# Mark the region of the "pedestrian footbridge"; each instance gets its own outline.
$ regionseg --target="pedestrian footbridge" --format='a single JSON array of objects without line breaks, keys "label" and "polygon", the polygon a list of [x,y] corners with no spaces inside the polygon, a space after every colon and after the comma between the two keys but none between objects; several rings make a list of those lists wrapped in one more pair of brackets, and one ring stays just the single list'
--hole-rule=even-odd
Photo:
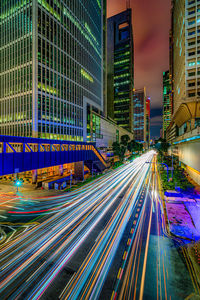
[{"label": "pedestrian footbridge", "polygon": [[83,161],[88,166],[94,168],[94,167],[99,171],[101,171],[107,167],[106,162],[102,156],[96,148],[94,144],[81,142],[54,140],[34,138],[18,137],[0,135],[0,176],[5,175],[39,169],[59,165],[76,162]]}]

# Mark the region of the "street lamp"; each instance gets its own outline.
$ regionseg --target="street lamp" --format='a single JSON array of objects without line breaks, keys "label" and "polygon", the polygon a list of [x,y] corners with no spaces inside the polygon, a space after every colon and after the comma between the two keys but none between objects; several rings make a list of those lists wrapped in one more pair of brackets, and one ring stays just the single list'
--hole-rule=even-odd
[{"label": "street lamp", "polygon": [[71,190],[72,182],[72,169],[70,169],[70,188]]},{"label": "street lamp", "polygon": [[16,180],[15,185],[17,189],[17,193],[19,188],[22,184],[22,182],[20,180]]}]

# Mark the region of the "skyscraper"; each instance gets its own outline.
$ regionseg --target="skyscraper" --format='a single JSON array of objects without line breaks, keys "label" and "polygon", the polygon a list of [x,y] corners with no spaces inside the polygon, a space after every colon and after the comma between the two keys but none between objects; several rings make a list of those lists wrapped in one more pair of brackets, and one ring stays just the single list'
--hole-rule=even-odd
[{"label": "skyscraper", "polygon": [[147,133],[146,131],[147,127],[146,122],[146,88],[144,87],[143,89],[135,90],[133,97],[134,114],[132,115],[134,116],[133,123],[134,133],[134,137],[137,142],[140,142],[146,144]]},{"label": "skyscraper", "polygon": [[186,102],[190,102],[196,100],[200,95],[200,82],[199,78],[200,74],[200,35],[199,37],[200,29],[200,18],[199,14],[200,10],[200,5],[199,1],[195,0],[177,0],[173,2],[173,9],[172,13],[173,21],[173,56],[174,68],[173,72],[174,76],[174,114],[181,104]]},{"label": "skyscraper", "polygon": [[74,140],[81,140],[86,139],[87,103],[99,109],[103,110],[103,1],[99,0],[85,3],[77,0],[63,1],[31,0],[23,1],[1,0],[0,5],[0,134]]},{"label": "skyscraper", "polygon": [[150,143],[150,99],[148,96],[146,99],[146,146],[149,147]]},{"label": "skyscraper", "polygon": [[130,8],[108,19],[107,30],[107,64],[108,62],[107,70],[108,74],[107,85],[108,83],[107,95],[108,115],[116,121],[118,125],[119,125],[126,129],[133,130],[133,101],[134,73],[133,41],[132,22],[132,12]]},{"label": "skyscraper", "polygon": [[174,44],[173,27],[173,9],[171,9],[171,26],[169,34],[169,77],[171,88],[170,96],[171,108],[172,111],[171,112],[173,115],[173,109],[174,103],[173,105],[174,99],[174,75],[173,77],[174,69],[174,63],[173,58]]},{"label": "skyscraper", "polygon": [[172,111],[171,94],[171,83],[169,75],[169,71],[165,71],[167,72],[163,72],[163,137],[166,138],[166,130],[170,123],[172,118]]}]

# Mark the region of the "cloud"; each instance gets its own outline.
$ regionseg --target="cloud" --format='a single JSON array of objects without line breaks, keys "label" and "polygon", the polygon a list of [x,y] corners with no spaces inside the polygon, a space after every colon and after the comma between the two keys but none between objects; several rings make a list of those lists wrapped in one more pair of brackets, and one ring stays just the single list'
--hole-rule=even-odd
[{"label": "cloud", "polygon": [[161,126],[162,124],[162,116],[154,116],[156,117],[152,117],[151,120],[151,126]]},{"label": "cloud", "polygon": [[[169,69],[169,40],[170,16],[171,0],[129,0],[133,11],[133,30],[134,36],[135,78],[135,88],[137,89],[146,86],[147,90],[147,94],[151,97],[151,108],[162,107],[162,73]],[[118,1],[114,0],[107,0],[108,13],[108,17],[118,13],[126,9],[126,1],[122,0]]]}]

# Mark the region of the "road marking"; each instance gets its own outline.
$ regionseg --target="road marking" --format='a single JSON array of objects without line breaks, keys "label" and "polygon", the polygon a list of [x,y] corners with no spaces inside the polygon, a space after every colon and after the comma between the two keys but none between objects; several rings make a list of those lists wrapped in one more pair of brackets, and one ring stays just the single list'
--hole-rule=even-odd
[{"label": "road marking", "polygon": [[131,241],[130,237],[127,242],[128,247],[129,246],[131,242]]},{"label": "road marking", "polygon": [[1,215],[0,216],[0,217],[6,219],[8,217]]},{"label": "road marking", "polygon": [[126,250],[125,252],[124,250],[123,260],[126,260],[127,254]]},{"label": "road marking", "polygon": [[118,272],[117,279],[119,279],[121,272],[122,268],[121,270],[121,267],[120,267]]},{"label": "road marking", "polygon": [[15,208],[15,207],[8,205],[3,205],[6,207],[11,208]]},{"label": "road marking", "polygon": [[149,224],[148,228],[147,239],[146,243],[145,252],[143,268],[141,282],[140,287],[140,291],[139,300],[142,300],[143,299],[144,289],[145,276],[146,272],[146,268],[147,260],[148,250],[150,235],[151,228],[152,216],[152,210],[153,206],[151,201],[151,208]]},{"label": "road marking", "polygon": [[111,297],[111,300],[115,300],[117,298],[117,294],[114,290]]}]

